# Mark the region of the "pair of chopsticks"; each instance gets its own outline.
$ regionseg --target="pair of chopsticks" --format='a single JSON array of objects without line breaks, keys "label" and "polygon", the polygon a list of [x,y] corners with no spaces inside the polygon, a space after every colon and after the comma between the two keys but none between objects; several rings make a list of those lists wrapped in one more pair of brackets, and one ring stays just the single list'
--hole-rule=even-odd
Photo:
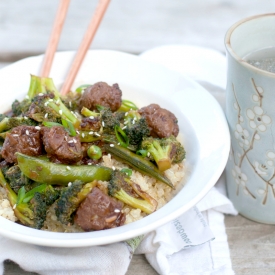
[{"label": "pair of chopsticks", "polygon": [[[92,18],[77,52],[74,59],[60,92],[63,96],[64,95],[69,92],[83,61],[97,30],[111,0],[99,0],[97,7]],[[68,9],[70,0],[60,0],[60,1],[52,31],[48,45],[41,68],[40,75],[44,77],[48,77],[50,72],[54,57],[56,51],[63,27]]]}]

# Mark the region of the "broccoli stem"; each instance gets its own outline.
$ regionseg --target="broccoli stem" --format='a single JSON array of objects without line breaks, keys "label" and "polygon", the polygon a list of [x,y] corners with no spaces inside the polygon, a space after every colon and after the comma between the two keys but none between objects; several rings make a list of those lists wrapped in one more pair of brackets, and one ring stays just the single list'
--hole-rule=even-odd
[{"label": "broccoli stem", "polygon": [[161,147],[160,143],[154,140],[152,146],[150,146],[149,151],[150,153],[153,157],[160,171],[164,171],[170,168],[171,168],[172,162],[172,161],[169,156],[170,154],[170,149],[172,149],[168,146],[164,147]]},{"label": "broccoli stem", "polygon": [[8,127],[8,125],[9,119],[10,118],[6,117],[0,122],[0,131],[1,133],[11,128]]},{"label": "broccoli stem", "polygon": [[114,196],[114,197],[128,205],[129,205],[134,208],[137,208],[148,214],[150,214],[156,210],[156,209],[155,205],[153,205],[145,200],[138,199],[133,197],[129,195],[122,189],[121,189],[115,193]]},{"label": "broccoli stem", "polygon": [[79,126],[80,122],[76,116],[65,106],[61,100],[60,95],[54,84],[53,80],[51,78],[41,77],[31,75],[31,81],[28,93],[28,97],[30,100],[41,93],[44,94],[48,92],[50,92],[54,94],[54,98],[55,102],[53,101],[48,101],[48,106],[58,113],[63,117],[61,118],[67,119],[71,121],[75,127]]},{"label": "broccoli stem", "polygon": [[12,207],[16,217],[20,220],[19,221],[25,225],[32,225],[33,223],[33,221],[29,218],[20,212],[26,208],[19,205],[18,208],[16,204],[17,200],[17,195],[11,188],[5,179],[1,170],[0,168],[0,185],[5,189],[7,193],[8,199]]}]

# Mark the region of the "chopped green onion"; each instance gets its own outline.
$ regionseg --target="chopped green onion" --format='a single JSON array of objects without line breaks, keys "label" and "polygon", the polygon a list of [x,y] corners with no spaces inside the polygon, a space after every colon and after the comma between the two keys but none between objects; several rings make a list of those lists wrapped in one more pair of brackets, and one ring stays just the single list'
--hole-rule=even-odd
[{"label": "chopped green onion", "polygon": [[59,126],[63,127],[64,126],[59,123],[47,121],[43,121],[42,124],[47,127]]},{"label": "chopped green onion", "polygon": [[143,156],[141,157],[146,157],[148,152],[147,151],[147,150],[146,150],[143,149],[139,150],[135,153],[137,154]]},{"label": "chopped green onion", "polygon": [[132,169],[126,168],[122,168],[120,171],[126,174],[128,174],[126,175],[130,177],[132,174]]},{"label": "chopped green onion", "polygon": [[25,197],[26,191],[24,186],[22,186],[19,190],[18,192],[16,204],[18,205],[19,204],[23,201],[24,197]]},{"label": "chopped green onion", "polygon": [[95,146],[97,145],[93,145],[89,147],[87,151],[87,153],[89,157],[90,158],[96,160],[100,159],[102,156],[102,152],[100,148],[101,147]]},{"label": "chopped green onion", "polygon": [[47,184],[42,184],[40,185],[35,187],[26,193],[25,194],[24,198],[23,199],[23,203],[27,203],[34,197],[35,193],[40,193],[44,191],[47,186]]},{"label": "chopped green onion", "polygon": [[128,148],[129,143],[129,139],[126,134],[121,128],[122,127],[120,127],[116,125],[115,128],[115,134],[117,139],[121,146],[126,148],[127,146]]},{"label": "chopped green onion", "polygon": [[86,117],[96,117],[100,115],[101,114],[92,111],[85,107],[84,106],[81,110],[81,114]]},{"label": "chopped green onion", "polygon": [[90,84],[84,84],[80,86],[75,90],[77,93],[80,93],[85,89],[90,86],[92,85]]},{"label": "chopped green onion", "polygon": [[68,131],[71,137],[72,136],[76,136],[76,134],[77,134],[75,129],[73,125],[70,121],[63,119],[62,120],[62,124]]},{"label": "chopped green onion", "polygon": [[126,100],[122,100],[122,103],[119,109],[117,110],[119,111],[126,112],[132,109],[133,110],[138,110],[138,108],[132,101]]}]

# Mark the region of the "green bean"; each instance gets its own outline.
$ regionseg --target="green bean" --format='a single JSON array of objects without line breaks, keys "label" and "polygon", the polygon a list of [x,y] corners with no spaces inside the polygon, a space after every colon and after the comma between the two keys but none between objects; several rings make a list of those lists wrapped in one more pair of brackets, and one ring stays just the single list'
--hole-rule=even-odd
[{"label": "green bean", "polygon": [[170,180],[162,174],[160,172],[156,166],[154,164],[140,156],[132,152],[126,148],[113,144],[105,144],[104,147],[105,150],[119,160],[127,164],[142,173],[152,177],[166,184],[172,188],[174,188],[174,187]]}]

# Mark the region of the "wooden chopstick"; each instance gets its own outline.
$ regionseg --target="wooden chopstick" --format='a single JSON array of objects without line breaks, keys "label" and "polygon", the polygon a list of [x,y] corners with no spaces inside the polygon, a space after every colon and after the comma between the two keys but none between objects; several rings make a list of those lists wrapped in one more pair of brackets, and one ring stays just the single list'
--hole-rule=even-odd
[{"label": "wooden chopstick", "polygon": [[110,2],[110,0],[99,0],[96,10],[91,20],[87,30],[85,34],[78,50],[71,66],[69,73],[68,73],[60,92],[63,96],[64,95],[69,92],[75,79],[83,61],[92,41],[94,37],[107,8]]},{"label": "wooden chopstick", "polygon": [[54,57],[58,44],[61,34],[70,2],[70,0],[60,0],[59,6],[58,9],[50,38],[49,40],[47,49],[45,54],[40,72],[40,76],[47,77],[49,76],[52,64]]}]

